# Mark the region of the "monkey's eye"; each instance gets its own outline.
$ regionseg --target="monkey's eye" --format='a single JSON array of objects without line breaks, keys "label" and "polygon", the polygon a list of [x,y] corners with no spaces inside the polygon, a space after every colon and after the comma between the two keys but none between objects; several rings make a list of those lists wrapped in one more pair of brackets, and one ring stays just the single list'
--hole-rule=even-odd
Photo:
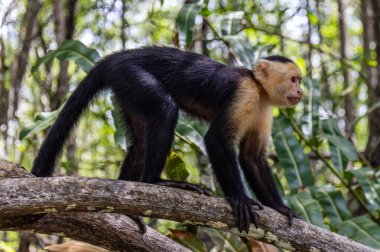
[{"label": "monkey's eye", "polygon": [[294,77],[291,77],[291,81],[294,82],[296,82],[296,77],[292,76]]}]

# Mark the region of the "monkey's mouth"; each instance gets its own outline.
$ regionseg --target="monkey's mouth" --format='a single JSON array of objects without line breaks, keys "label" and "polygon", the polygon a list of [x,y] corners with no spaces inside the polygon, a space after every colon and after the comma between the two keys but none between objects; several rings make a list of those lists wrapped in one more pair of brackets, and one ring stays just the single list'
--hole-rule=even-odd
[{"label": "monkey's mouth", "polygon": [[292,96],[288,96],[287,98],[290,103],[295,104],[299,103],[301,99],[300,97]]}]

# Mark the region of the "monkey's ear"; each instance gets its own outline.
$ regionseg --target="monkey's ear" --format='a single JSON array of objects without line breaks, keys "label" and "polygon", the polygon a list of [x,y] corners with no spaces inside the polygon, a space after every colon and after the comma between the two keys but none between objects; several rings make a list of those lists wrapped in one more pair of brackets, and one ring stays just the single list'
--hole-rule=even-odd
[{"label": "monkey's ear", "polygon": [[268,69],[270,65],[271,62],[267,60],[263,59],[260,59],[257,63],[253,68],[253,73],[255,74],[256,78],[262,81],[266,78],[267,78],[268,74]]},{"label": "monkey's ear", "polygon": [[255,67],[255,69],[259,69],[263,71],[264,70],[268,68],[270,63],[270,61],[264,59],[260,59],[257,63]]}]

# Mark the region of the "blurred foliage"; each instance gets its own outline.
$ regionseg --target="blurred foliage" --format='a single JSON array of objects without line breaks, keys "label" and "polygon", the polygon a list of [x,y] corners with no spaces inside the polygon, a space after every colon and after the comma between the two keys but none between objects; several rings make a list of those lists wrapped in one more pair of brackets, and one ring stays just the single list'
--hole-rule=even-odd
[{"label": "blurred foliage", "polygon": [[[370,166],[360,155],[364,148],[368,134],[366,123],[368,113],[379,106],[379,102],[368,109],[366,88],[361,78],[362,46],[359,42],[352,45],[352,54],[344,67],[335,52],[339,50],[340,42],[336,1],[321,1],[318,11],[314,5],[306,6],[305,1],[232,1],[228,0],[190,1],[185,4],[181,1],[125,1],[127,8],[124,17],[128,25],[121,31],[121,1],[104,0],[100,1],[80,0],[75,19],[75,38],[57,45],[53,36],[54,18],[51,1],[45,2],[38,16],[40,37],[31,50],[27,73],[24,79],[19,110],[16,119],[8,124],[8,137],[0,140],[0,150],[6,150],[7,158],[29,167],[46,133],[46,129],[53,123],[61,107],[53,112],[49,110],[49,92],[43,89],[47,79],[52,79],[52,90],[56,89],[59,70],[59,60],[69,60],[70,91],[75,87],[100,57],[122,48],[120,37],[122,31],[127,35],[126,49],[150,44],[174,46],[208,55],[217,61],[251,68],[259,58],[271,54],[283,54],[291,57],[301,68],[305,74],[312,70],[314,75],[305,77],[306,98],[296,109],[275,109],[272,137],[274,145],[270,147],[274,174],[289,206],[303,219],[318,226],[340,233],[374,248],[380,248],[380,170]],[[76,132],[75,165],[80,168],[79,175],[109,178],[116,178],[127,146],[125,135],[126,130],[113,104],[111,94],[107,93],[94,103],[78,125]],[[206,124],[181,115],[177,125],[173,149],[167,160],[162,177],[202,184],[219,195],[221,191],[213,178],[202,138],[208,128]],[[203,228],[198,232],[191,227],[180,223],[146,218],[148,223],[194,251],[255,251],[254,247],[237,236]],[[5,49],[10,56],[19,50],[21,43],[17,36],[27,1],[18,1],[1,30]],[[345,92],[352,92],[358,116],[351,126],[354,137],[348,138],[344,132],[343,103]],[[352,0],[353,6],[346,6],[352,15],[348,32],[354,42],[361,39],[360,13],[355,7],[360,1]],[[0,243],[0,250],[13,251],[17,248],[16,234],[7,231],[8,237]],[[342,84],[342,70],[347,67],[354,79],[353,88],[349,90]],[[316,29],[320,28],[323,44],[318,40],[310,42],[303,40],[309,34],[308,25],[314,30],[309,33],[316,37]],[[68,173],[73,161],[64,154],[60,166],[63,174]],[[310,62],[304,57],[310,50],[310,43],[319,50],[313,50],[314,61]],[[327,68],[327,76],[322,76],[321,63]],[[4,62],[10,66],[12,58],[7,56]],[[9,89],[9,72],[5,77]]]}]

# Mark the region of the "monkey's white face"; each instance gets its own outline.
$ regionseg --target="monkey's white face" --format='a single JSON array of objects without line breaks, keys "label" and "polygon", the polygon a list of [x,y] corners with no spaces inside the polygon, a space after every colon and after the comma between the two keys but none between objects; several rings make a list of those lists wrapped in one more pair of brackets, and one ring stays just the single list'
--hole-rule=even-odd
[{"label": "monkey's white face", "polygon": [[303,95],[303,91],[300,85],[302,80],[302,74],[298,66],[293,63],[289,62],[284,63],[275,61],[260,60],[254,70],[257,78],[262,84],[268,95],[268,97],[271,103],[276,106],[288,107],[292,107],[299,103]]}]

